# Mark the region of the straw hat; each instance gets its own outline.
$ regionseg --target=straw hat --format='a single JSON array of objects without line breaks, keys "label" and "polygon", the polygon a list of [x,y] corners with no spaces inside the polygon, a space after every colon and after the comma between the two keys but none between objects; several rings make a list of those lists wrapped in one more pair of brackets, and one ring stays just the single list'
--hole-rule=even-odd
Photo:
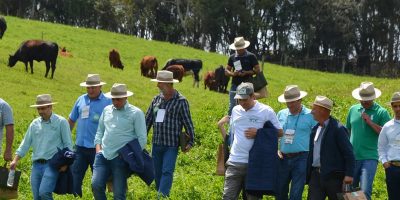
[{"label": "straw hat", "polygon": [[352,96],[356,99],[362,101],[370,101],[375,99],[381,96],[381,91],[378,89],[374,88],[374,86],[372,82],[362,82],[360,85],[360,87],[353,90],[352,92]]},{"label": "straw hat", "polygon": [[104,85],[106,84],[105,82],[101,82],[99,74],[88,74],[87,77],[86,81],[81,83],[80,82],[80,86],[85,87],[91,87]]},{"label": "straw hat", "polygon": [[36,100],[36,104],[29,106],[32,107],[41,107],[55,104],[58,102],[52,102],[52,99],[50,94],[41,94],[37,96]]},{"label": "straw hat", "polygon": [[234,39],[234,43],[230,44],[229,48],[233,50],[238,50],[247,48],[250,44],[250,42],[246,40],[245,41],[243,37],[237,37]]},{"label": "straw hat", "polygon": [[122,98],[132,96],[133,94],[132,92],[127,90],[127,86],[124,84],[118,83],[114,83],[114,84],[111,89],[111,91],[105,94],[106,97],[113,98]]},{"label": "straw hat", "polygon": [[291,102],[301,99],[307,95],[307,92],[303,91],[300,91],[299,87],[296,85],[290,85],[286,86],[284,93],[278,97],[278,101],[282,103]]},{"label": "straw hat", "polygon": [[320,106],[325,108],[329,110],[331,110],[333,106],[333,101],[328,98],[324,96],[317,96],[313,104],[314,105]]},{"label": "straw hat", "polygon": [[158,71],[157,74],[156,79],[151,79],[151,81],[156,82],[171,83],[175,83],[179,82],[178,80],[174,79],[173,78],[173,73],[170,71],[164,70],[160,70],[162,71]]},{"label": "straw hat", "polygon": [[400,102],[400,92],[394,92],[392,96],[391,101],[386,104],[392,105],[391,104],[391,103]]}]

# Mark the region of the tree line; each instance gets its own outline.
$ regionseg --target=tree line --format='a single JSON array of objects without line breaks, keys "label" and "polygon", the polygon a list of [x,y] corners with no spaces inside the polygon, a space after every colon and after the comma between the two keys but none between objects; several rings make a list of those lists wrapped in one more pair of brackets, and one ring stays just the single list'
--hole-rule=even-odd
[{"label": "tree line", "polygon": [[236,36],[243,36],[251,42],[249,49],[261,59],[271,62],[298,67],[328,71],[391,77],[397,77],[400,73],[399,55],[400,51],[400,1],[396,0],[0,0],[0,12],[3,14],[82,27],[101,29],[135,36],[147,39],[165,41],[189,46],[209,51],[226,54],[230,53],[228,47],[233,41]]}]

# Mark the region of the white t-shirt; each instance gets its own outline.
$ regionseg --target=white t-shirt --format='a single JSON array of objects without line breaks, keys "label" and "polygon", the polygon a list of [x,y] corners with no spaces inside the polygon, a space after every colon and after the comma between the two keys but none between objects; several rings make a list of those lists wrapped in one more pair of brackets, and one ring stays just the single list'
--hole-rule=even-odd
[{"label": "white t-shirt", "polygon": [[273,109],[269,106],[263,104],[256,101],[256,103],[250,110],[246,111],[239,105],[235,106],[232,111],[230,123],[231,128],[233,136],[234,137],[228,161],[233,162],[244,163],[248,163],[249,152],[253,145],[254,139],[247,139],[244,133],[246,129],[253,128],[259,129],[262,128],[265,122],[269,121],[273,124],[276,129],[282,129],[275,113]]}]

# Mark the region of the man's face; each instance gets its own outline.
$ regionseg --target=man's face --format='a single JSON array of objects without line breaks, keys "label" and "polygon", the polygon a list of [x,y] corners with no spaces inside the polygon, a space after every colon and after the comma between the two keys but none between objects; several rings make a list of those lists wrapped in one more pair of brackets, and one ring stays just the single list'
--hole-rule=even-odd
[{"label": "man's face", "polygon": [[316,121],[317,121],[321,120],[324,112],[326,112],[326,109],[320,106],[313,104],[311,113]]},{"label": "man's face", "polygon": [[158,81],[157,86],[159,89],[161,93],[165,94],[170,86],[170,83],[167,83],[159,82]]},{"label": "man's face", "polygon": [[254,101],[254,100],[253,96],[248,97],[250,98],[244,99],[238,99],[239,106],[240,104],[246,111],[250,109],[251,108],[252,108]]},{"label": "man's face", "polygon": [[52,106],[50,105],[46,106],[37,107],[38,114],[44,119],[46,120],[50,118],[52,111]]},{"label": "man's face", "polygon": [[395,119],[400,120],[400,102],[394,102],[390,104],[392,105],[391,106],[395,116]]},{"label": "man's face", "polygon": [[360,104],[361,104],[363,108],[368,109],[373,105],[373,100],[365,101],[360,100]]},{"label": "man's face", "polygon": [[286,103],[287,107],[291,113],[298,112],[301,108],[301,99],[295,101],[289,102]]},{"label": "man's face", "polygon": [[87,91],[87,93],[90,99],[94,99],[94,98],[98,97],[101,91],[101,86],[93,86],[89,87],[86,87]]},{"label": "man's face", "polygon": [[236,50],[237,54],[239,55],[243,55],[245,53],[246,49],[238,49],[240,50]]},{"label": "man's face", "polygon": [[112,102],[115,108],[119,109],[123,108],[126,102],[127,98],[128,97],[123,97],[125,98],[112,98]]}]

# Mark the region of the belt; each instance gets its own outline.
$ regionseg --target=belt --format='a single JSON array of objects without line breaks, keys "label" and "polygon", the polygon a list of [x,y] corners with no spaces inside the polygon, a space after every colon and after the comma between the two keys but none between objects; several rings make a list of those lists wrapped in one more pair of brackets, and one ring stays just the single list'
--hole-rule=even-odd
[{"label": "belt", "polygon": [[46,164],[47,162],[47,160],[45,159],[40,159],[33,161],[41,164]]},{"label": "belt", "polygon": [[390,161],[390,164],[394,166],[400,167],[400,161]]},{"label": "belt", "polygon": [[307,151],[301,151],[301,152],[287,153],[282,153],[283,157],[290,158],[292,158],[302,154],[306,152]]}]

